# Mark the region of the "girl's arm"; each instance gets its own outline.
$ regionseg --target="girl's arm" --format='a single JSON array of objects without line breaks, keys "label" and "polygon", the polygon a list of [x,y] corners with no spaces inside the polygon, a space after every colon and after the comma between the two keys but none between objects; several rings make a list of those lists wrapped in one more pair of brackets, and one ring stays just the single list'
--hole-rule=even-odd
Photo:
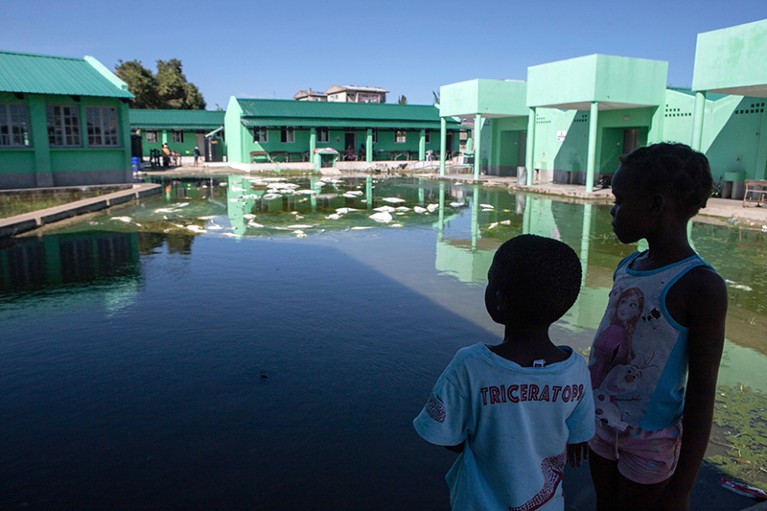
[{"label": "girl's arm", "polygon": [[687,510],[689,505],[689,496],[695,484],[697,474],[707,447],[713,416],[718,371],[724,343],[725,319],[727,308],[727,291],[724,281],[716,272],[707,268],[700,268],[692,271],[678,283],[685,281],[682,289],[689,329],[688,346],[688,374],[682,430],[682,440],[678,464],[661,500],[663,510]]}]

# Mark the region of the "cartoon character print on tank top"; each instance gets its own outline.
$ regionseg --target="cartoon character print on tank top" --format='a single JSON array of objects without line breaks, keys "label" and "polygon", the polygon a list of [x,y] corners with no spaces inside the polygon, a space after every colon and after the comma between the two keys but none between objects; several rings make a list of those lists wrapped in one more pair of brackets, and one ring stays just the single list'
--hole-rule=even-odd
[{"label": "cartoon character print on tank top", "polygon": [[615,273],[607,307],[592,344],[589,366],[594,394],[597,419],[617,430],[624,431],[629,427],[654,430],[669,426],[678,420],[681,414],[687,368],[686,342],[687,329],[675,322],[666,309],[665,298],[668,291],[685,273],[696,266],[708,266],[696,255],[656,270],[638,271],[631,269],[632,264],[642,253],[638,252],[629,256],[620,263]]}]

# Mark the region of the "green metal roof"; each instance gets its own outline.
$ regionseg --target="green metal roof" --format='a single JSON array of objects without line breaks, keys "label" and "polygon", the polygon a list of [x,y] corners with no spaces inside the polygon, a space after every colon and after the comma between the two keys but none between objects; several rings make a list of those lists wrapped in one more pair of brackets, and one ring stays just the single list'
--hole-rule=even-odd
[{"label": "green metal roof", "polygon": [[192,110],[148,109],[129,109],[129,119],[131,128],[156,129],[174,129],[197,130],[206,130],[218,128],[224,124],[225,111]]},{"label": "green metal roof", "polygon": [[15,92],[35,94],[54,94],[126,98],[133,98],[126,85],[98,61],[92,57],[74,58],[0,51],[0,92]]},{"label": "green metal roof", "polygon": [[[431,105],[412,105],[307,101],[256,99],[236,99],[242,109],[242,122],[246,127],[261,126],[341,127],[360,128],[440,129],[439,109]],[[448,129],[459,129],[461,124],[458,120],[447,119]]]}]

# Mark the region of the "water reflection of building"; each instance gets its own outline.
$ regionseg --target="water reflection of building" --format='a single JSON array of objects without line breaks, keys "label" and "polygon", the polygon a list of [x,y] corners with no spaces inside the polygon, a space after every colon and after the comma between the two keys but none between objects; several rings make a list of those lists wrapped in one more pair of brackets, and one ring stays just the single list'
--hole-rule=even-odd
[{"label": "water reflection of building", "polygon": [[87,232],[75,234],[50,235],[39,238],[22,238],[14,240],[13,244],[0,250],[0,291],[15,291],[85,285],[121,278],[135,281],[139,275],[139,245],[137,233]]}]

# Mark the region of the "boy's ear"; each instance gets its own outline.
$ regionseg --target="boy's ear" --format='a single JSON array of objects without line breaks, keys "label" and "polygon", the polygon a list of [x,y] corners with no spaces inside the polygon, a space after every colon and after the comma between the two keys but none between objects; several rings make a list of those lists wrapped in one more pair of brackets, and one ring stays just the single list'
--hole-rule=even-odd
[{"label": "boy's ear", "polygon": [[655,194],[652,198],[650,202],[650,211],[652,215],[658,216],[662,213],[666,205],[666,198],[661,194]]}]

